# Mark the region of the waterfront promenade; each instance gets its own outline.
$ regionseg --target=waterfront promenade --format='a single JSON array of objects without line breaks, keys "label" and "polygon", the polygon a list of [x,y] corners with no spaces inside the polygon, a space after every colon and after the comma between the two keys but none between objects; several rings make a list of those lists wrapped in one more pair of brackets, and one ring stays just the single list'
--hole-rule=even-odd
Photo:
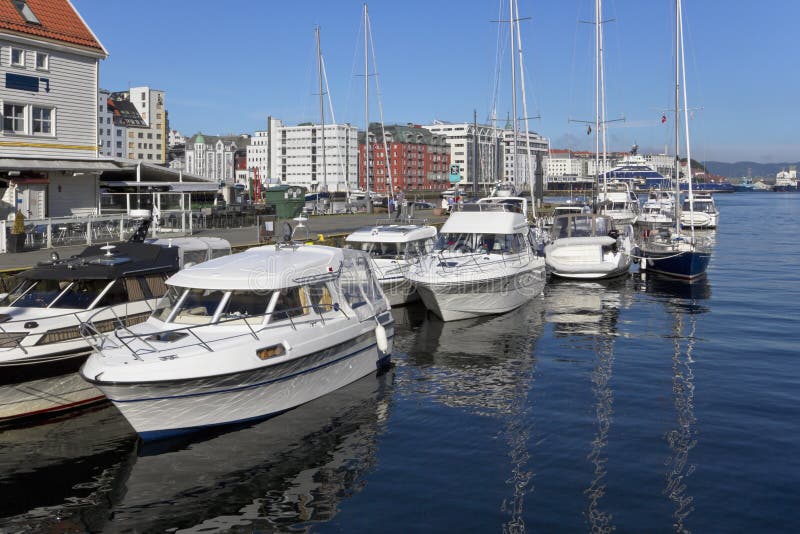
[{"label": "waterfront promenade", "polygon": [[[386,220],[387,214],[373,214],[360,213],[356,214],[344,214],[311,216],[305,224],[308,228],[310,240],[318,241],[320,233],[326,238],[350,232],[361,227],[373,225],[378,219]],[[37,250],[18,253],[10,253],[0,254],[0,272],[8,270],[17,270],[33,266],[38,262],[49,260],[52,251],[56,251],[62,259],[80,253],[87,245],[76,245]],[[245,248],[258,244],[258,235],[256,226],[248,226],[239,228],[219,228],[201,229],[194,232],[194,236],[220,237],[229,241],[234,249],[239,248]],[[417,210],[414,215],[415,220],[427,220],[430,224],[442,223],[447,217],[433,216],[433,210]],[[275,226],[276,235],[280,235],[280,228],[283,221],[279,221]],[[169,238],[171,234],[163,233],[157,237]],[[298,223],[294,221],[289,221],[293,227]],[[304,238],[306,234],[302,233],[296,237]]]}]

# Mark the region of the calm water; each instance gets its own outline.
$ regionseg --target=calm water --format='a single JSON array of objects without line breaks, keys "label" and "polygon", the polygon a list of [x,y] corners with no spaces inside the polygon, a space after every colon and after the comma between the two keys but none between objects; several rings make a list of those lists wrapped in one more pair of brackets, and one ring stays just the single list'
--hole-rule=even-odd
[{"label": "calm water", "polygon": [[393,371],[364,379],[321,400],[255,426],[149,447],[140,445],[124,419],[110,406],[48,424],[0,432],[0,532],[249,532],[254,531],[391,532],[609,531],[628,532],[800,532],[800,278],[800,194],[720,194],[722,218],[707,282],[690,286],[637,275],[605,284],[552,282],[541,297],[509,315],[444,324],[417,308],[399,309]]}]

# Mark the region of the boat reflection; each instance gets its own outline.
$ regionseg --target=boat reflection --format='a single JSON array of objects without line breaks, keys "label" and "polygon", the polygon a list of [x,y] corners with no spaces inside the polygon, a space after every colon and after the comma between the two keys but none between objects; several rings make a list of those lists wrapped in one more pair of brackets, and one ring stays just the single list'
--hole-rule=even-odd
[{"label": "boat reflection", "polygon": [[638,291],[643,291],[652,296],[661,299],[666,299],[705,300],[711,298],[711,286],[707,276],[694,281],[687,281],[645,273],[641,273],[634,278],[634,282]]},{"label": "boat reflection", "polygon": [[[137,441],[132,429],[112,406],[88,419],[83,426],[64,426],[62,435],[52,430],[35,440],[29,435],[28,456],[53,457],[53,465],[25,465],[26,455],[17,453],[18,473],[3,464],[4,495],[29,491],[24,500],[12,499],[20,510],[9,509],[11,499],[2,499],[8,513],[28,511],[0,525],[0,531],[8,527],[21,532],[92,532],[109,531],[160,532],[187,529],[205,532],[227,532],[238,529],[274,532],[308,528],[305,523],[328,520],[336,515],[341,501],[363,487],[363,476],[374,466],[378,437],[388,417],[394,372],[390,370],[378,376],[369,376],[280,416],[232,431],[194,435],[190,438],[156,443],[155,449]],[[50,491],[55,483],[65,485],[63,493],[52,497],[56,502],[40,503],[36,492]],[[60,454],[64,447],[89,451],[82,454]],[[73,467],[83,478],[65,478]],[[121,436],[112,440],[115,427],[122,426]],[[4,464],[12,462],[6,453],[0,455]]]},{"label": "boat reflection", "polygon": [[106,404],[27,426],[10,428],[0,431],[0,495],[6,496],[0,502],[0,531],[30,532],[59,531],[97,531],[108,511],[110,496],[119,493],[120,481],[134,459],[137,438],[131,427],[113,406]]},{"label": "boat reflection", "polygon": [[[226,532],[236,528],[251,530],[280,531],[290,530],[305,522],[330,520],[337,512],[339,503],[344,497],[358,492],[363,475],[374,466],[378,435],[385,426],[388,413],[393,370],[378,376],[369,376],[285,414],[237,431],[221,433],[201,442],[194,442],[177,449],[152,455],[139,455],[125,484],[125,495],[111,510],[112,524],[145,532],[192,528],[205,532]],[[141,450],[142,454],[156,451]]]},{"label": "boat reflection", "polygon": [[545,290],[546,308],[546,321],[553,326],[554,334],[559,337],[576,335],[587,336],[612,336],[617,334],[617,326],[620,310],[631,306],[633,288],[629,278],[625,277],[613,280],[587,282],[552,280]]}]

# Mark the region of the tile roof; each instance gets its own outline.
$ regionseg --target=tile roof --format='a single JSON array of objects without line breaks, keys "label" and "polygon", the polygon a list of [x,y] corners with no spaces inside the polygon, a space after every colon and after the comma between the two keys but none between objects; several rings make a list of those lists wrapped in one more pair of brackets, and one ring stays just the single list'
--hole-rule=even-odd
[{"label": "tile roof", "polygon": [[106,51],[72,5],[69,0],[26,0],[27,4],[41,24],[26,22],[11,0],[0,0],[0,31],[4,30],[36,37],[42,37],[46,39],[93,49],[106,55]]}]

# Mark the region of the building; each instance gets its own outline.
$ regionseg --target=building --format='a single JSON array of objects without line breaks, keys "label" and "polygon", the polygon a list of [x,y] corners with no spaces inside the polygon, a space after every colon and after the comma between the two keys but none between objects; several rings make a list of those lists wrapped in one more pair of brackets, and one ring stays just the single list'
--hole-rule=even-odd
[{"label": "building", "polygon": [[[369,165],[370,189],[375,192],[384,193],[398,187],[404,190],[443,190],[449,187],[450,148],[444,135],[436,134],[418,125],[411,124],[404,126],[395,125],[382,127],[379,123],[372,123],[369,129],[370,156]],[[366,188],[366,160],[364,138],[362,131],[359,135],[359,188]]]},{"label": "building", "polygon": [[187,140],[185,136],[182,135],[179,131],[171,129],[168,133],[168,147],[170,148],[174,147],[178,145],[185,145]]},{"label": "building", "polygon": [[244,156],[250,141],[250,136],[246,135],[212,136],[199,133],[188,139],[185,149],[185,157],[184,170],[188,173],[227,185],[234,185],[236,176],[235,167],[235,161],[237,154]]},{"label": "building", "polygon": [[263,183],[275,183],[304,186],[310,191],[318,191],[343,192],[356,183],[358,168],[358,130],[348,124],[324,124],[324,130],[320,124],[306,123],[295,126],[285,126],[280,119],[268,117],[268,130],[255,132],[247,152],[247,165],[251,179],[257,173]]},{"label": "building", "polygon": [[98,72],[100,60],[108,56],[105,48],[68,0],[17,0],[0,2],[0,63],[5,71],[4,83],[0,86],[0,104],[3,114],[3,128],[0,134],[0,217],[5,218],[18,209],[29,218],[37,219],[70,215],[76,210],[94,209],[97,203],[98,177],[105,165],[99,158]]},{"label": "building", "polygon": [[[528,172],[536,173],[536,156],[546,157],[549,149],[549,139],[530,131],[527,136],[527,141],[530,145],[530,167],[525,163],[529,153],[525,134],[520,131],[515,138],[512,127],[503,129],[488,125],[469,123],[448,123],[434,120],[434,124],[423,127],[434,133],[444,135],[449,146],[451,164],[459,166],[462,184],[471,185],[477,179],[478,187],[486,193],[499,181],[511,181],[522,187],[527,187],[530,182]],[[517,154],[515,171],[515,148]]]},{"label": "building", "polygon": [[126,91],[113,92],[110,96],[114,106],[125,110],[125,114],[129,119],[133,119],[133,110],[141,121],[140,125],[129,125],[126,134],[126,144],[127,158],[144,160],[151,163],[167,163],[167,114],[165,106],[165,91],[152,89],[146,86],[133,87]]}]

